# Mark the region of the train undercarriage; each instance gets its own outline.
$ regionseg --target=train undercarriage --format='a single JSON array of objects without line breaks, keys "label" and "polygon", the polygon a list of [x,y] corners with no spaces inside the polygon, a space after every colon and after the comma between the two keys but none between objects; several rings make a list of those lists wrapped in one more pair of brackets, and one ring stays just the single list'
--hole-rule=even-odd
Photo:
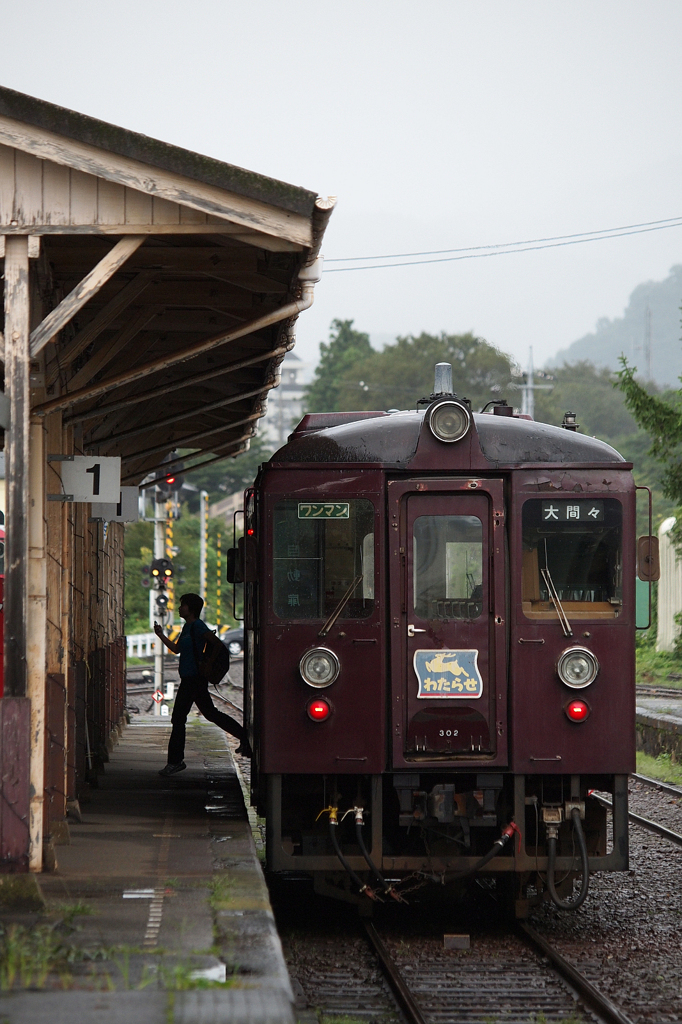
[{"label": "train undercarriage", "polygon": [[[564,910],[581,904],[586,894],[590,874],[599,871],[620,871],[628,869],[627,775],[513,775],[501,772],[441,773],[431,771],[370,775],[271,775],[266,777],[267,867],[274,874],[310,875],[318,892],[365,906],[374,898],[402,899],[401,891],[429,884],[456,890],[475,877],[497,880],[498,889],[511,898],[516,916],[524,918],[533,904],[550,897]],[[606,807],[591,796],[594,791],[610,797],[613,807],[610,821]],[[578,897],[572,897],[575,878],[582,880]]]}]

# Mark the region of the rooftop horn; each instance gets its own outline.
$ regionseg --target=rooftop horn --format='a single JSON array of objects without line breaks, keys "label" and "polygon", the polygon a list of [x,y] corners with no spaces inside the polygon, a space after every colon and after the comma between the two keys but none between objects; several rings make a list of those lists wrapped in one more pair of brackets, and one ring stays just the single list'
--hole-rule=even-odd
[{"label": "rooftop horn", "polygon": [[446,362],[440,362],[436,364],[435,369],[434,395],[453,395],[452,384],[452,367],[450,363]]}]

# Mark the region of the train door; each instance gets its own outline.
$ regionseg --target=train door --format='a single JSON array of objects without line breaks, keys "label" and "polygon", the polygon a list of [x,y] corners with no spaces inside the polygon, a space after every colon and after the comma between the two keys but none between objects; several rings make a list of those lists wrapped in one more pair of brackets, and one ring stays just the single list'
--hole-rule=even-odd
[{"label": "train door", "polygon": [[393,767],[416,763],[505,764],[507,695],[504,514],[502,482],[474,480],[391,481],[389,485],[392,715]]}]

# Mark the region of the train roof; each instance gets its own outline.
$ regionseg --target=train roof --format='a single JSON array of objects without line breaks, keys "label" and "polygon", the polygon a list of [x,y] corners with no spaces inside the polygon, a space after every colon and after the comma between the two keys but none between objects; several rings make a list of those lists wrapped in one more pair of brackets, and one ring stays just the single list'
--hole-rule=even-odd
[{"label": "train roof", "polygon": [[[310,414],[303,419],[289,439],[288,443],[273,455],[270,461],[274,463],[378,463],[404,469],[416,453],[424,421],[425,411],[404,411],[393,413],[375,412],[363,413]],[[595,438],[549,424],[517,417],[474,413],[474,429],[483,455],[492,468],[514,467],[520,464],[602,464],[625,463],[623,457],[609,445]]]}]

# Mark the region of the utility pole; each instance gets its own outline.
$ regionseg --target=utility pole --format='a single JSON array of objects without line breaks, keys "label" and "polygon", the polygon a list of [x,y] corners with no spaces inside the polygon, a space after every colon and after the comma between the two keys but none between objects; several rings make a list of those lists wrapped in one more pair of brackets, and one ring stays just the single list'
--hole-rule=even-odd
[{"label": "utility pole", "polygon": [[529,356],[528,367],[526,375],[526,383],[518,386],[522,393],[522,402],[521,413],[529,416],[533,419],[535,418],[534,397],[535,390],[552,390],[554,385],[540,384],[535,384],[534,379],[533,350],[531,346],[529,349]]},{"label": "utility pole", "polygon": [[[207,558],[208,536],[208,523],[209,519],[208,506],[208,494],[204,489],[200,493],[200,571],[199,575],[200,581],[200,595],[205,603],[207,599]],[[202,617],[205,618],[206,611],[206,603],[202,610]]]},{"label": "utility pole", "polygon": [[652,316],[650,306],[647,304],[645,311],[645,327],[644,350],[644,358],[646,370],[646,379],[650,381],[652,378],[652,346],[651,323]]},{"label": "utility pole", "polygon": [[[165,558],[166,540],[166,529],[165,516],[159,518],[159,513],[163,508],[164,497],[157,485],[154,489],[155,507],[154,532],[154,559],[161,559]],[[154,672],[154,690],[164,692],[164,645],[158,636],[155,643]],[[165,591],[155,588],[150,593],[151,606],[158,615],[162,625],[164,625],[165,615],[158,611],[158,599]],[[161,701],[154,701],[154,716],[161,716]]]}]

